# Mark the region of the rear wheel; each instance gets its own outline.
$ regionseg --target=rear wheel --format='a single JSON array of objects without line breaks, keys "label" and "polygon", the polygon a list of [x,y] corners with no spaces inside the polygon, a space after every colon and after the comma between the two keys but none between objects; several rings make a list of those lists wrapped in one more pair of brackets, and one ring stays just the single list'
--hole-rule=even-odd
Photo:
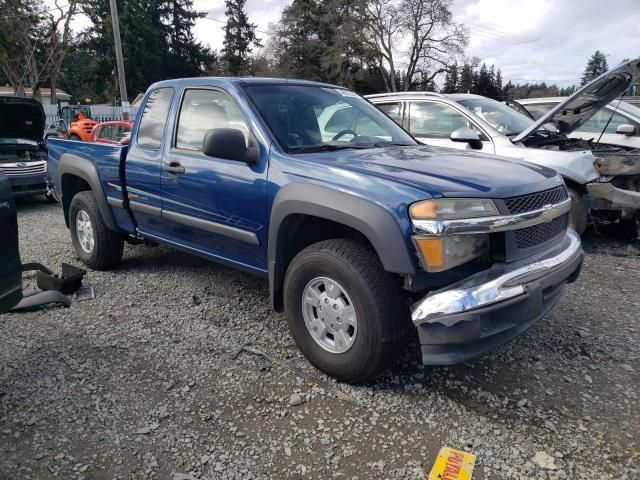
[{"label": "rear wheel", "polygon": [[578,233],[581,237],[587,227],[588,219],[588,207],[586,201],[580,193],[573,188],[567,187],[568,192],[571,199],[571,208],[569,216],[569,226]]},{"label": "rear wheel", "polygon": [[339,380],[351,383],[359,383],[370,379],[381,372],[392,363],[404,344],[404,335],[409,325],[408,308],[403,299],[400,288],[384,270],[376,254],[369,248],[356,242],[345,240],[328,240],[311,245],[298,254],[290,264],[285,278],[284,291],[285,310],[290,331],[298,347],[313,365]]},{"label": "rear wheel", "polygon": [[114,232],[108,229],[103,219],[97,203],[91,191],[83,191],[76,194],[72,199],[69,210],[69,224],[73,245],[80,260],[93,270],[102,270],[110,268],[116,265],[122,257],[124,244],[124,236],[118,232]]}]

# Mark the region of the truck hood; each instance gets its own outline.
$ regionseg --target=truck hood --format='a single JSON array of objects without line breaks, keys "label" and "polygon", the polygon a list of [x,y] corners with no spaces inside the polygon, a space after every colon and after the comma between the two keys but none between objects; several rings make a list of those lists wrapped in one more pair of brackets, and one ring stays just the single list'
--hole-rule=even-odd
[{"label": "truck hood", "polygon": [[568,134],[577,130],[599,110],[629,89],[640,77],[640,58],[636,58],[604,73],[580,89],[575,93],[557,105],[517,136],[513,138],[513,142],[520,142],[532,135],[544,125],[550,123],[554,125],[561,134]]},{"label": "truck hood", "polygon": [[[12,139],[19,140],[30,140],[36,142],[42,141],[44,134],[46,116],[42,105],[37,101],[31,98],[11,97],[0,97],[0,138],[3,144],[9,143]],[[21,143],[17,141],[14,143]]]},{"label": "truck hood", "polygon": [[563,182],[554,170],[530,163],[496,156],[428,146],[416,146],[414,147],[391,147],[361,150],[346,150],[308,154],[304,155],[304,159],[315,164],[321,163],[328,166],[364,175],[372,175],[420,189],[435,197],[465,197],[502,198],[530,193],[551,188]]}]

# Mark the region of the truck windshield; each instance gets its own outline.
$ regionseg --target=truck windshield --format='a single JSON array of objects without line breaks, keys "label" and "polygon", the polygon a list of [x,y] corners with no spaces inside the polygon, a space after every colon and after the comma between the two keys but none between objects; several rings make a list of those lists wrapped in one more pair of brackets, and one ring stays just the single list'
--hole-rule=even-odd
[{"label": "truck windshield", "polygon": [[291,85],[272,85],[246,85],[245,90],[278,142],[291,153],[297,153],[343,149],[374,148],[392,145],[417,145],[415,141],[393,121],[368,102],[349,90],[330,87]]},{"label": "truck windshield", "polygon": [[502,134],[508,136],[519,134],[532,124],[533,120],[518,112],[503,103],[493,100],[485,98],[470,98],[458,100],[458,102],[479,117],[484,120]]}]

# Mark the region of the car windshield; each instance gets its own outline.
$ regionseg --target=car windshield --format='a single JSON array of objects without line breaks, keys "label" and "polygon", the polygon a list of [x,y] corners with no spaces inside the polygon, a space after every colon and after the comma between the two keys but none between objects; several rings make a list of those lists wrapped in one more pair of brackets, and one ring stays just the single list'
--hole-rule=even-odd
[{"label": "car windshield", "polygon": [[518,135],[533,123],[531,119],[500,102],[485,98],[469,98],[467,99],[458,100],[459,103],[484,120],[501,133],[508,136]]},{"label": "car windshield", "polygon": [[269,84],[267,85],[246,85],[245,90],[278,142],[291,153],[297,153],[344,149],[375,148],[387,145],[416,145],[415,141],[391,119],[358,95],[348,90],[331,87]]}]

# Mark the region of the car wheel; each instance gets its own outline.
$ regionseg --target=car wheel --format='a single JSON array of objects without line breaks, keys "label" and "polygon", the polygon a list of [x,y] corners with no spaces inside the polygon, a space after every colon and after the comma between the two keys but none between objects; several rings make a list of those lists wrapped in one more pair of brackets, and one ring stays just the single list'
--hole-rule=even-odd
[{"label": "car wheel", "polygon": [[124,245],[124,236],[108,229],[103,219],[97,203],[91,191],[83,191],[76,194],[72,199],[69,210],[69,223],[73,246],[80,260],[90,268],[96,270],[102,270],[110,268],[116,265],[122,257]]},{"label": "car wheel", "polygon": [[571,199],[571,207],[569,215],[569,226],[581,236],[586,229],[588,221],[588,208],[585,200],[579,192],[569,187],[567,187],[568,192]]},{"label": "car wheel", "polygon": [[349,240],[328,240],[311,245],[302,251],[293,259],[286,273],[284,285],[284,301],[286,316],[290,331],[298,347],[314,366],[339,380],[351,383],[359,383],[371,379],[391,364],[404,344],[405,334],[411,324],[409,320],[409,310],[403,298],[400,288],[383,268],[375,252],[364,245]]}]

